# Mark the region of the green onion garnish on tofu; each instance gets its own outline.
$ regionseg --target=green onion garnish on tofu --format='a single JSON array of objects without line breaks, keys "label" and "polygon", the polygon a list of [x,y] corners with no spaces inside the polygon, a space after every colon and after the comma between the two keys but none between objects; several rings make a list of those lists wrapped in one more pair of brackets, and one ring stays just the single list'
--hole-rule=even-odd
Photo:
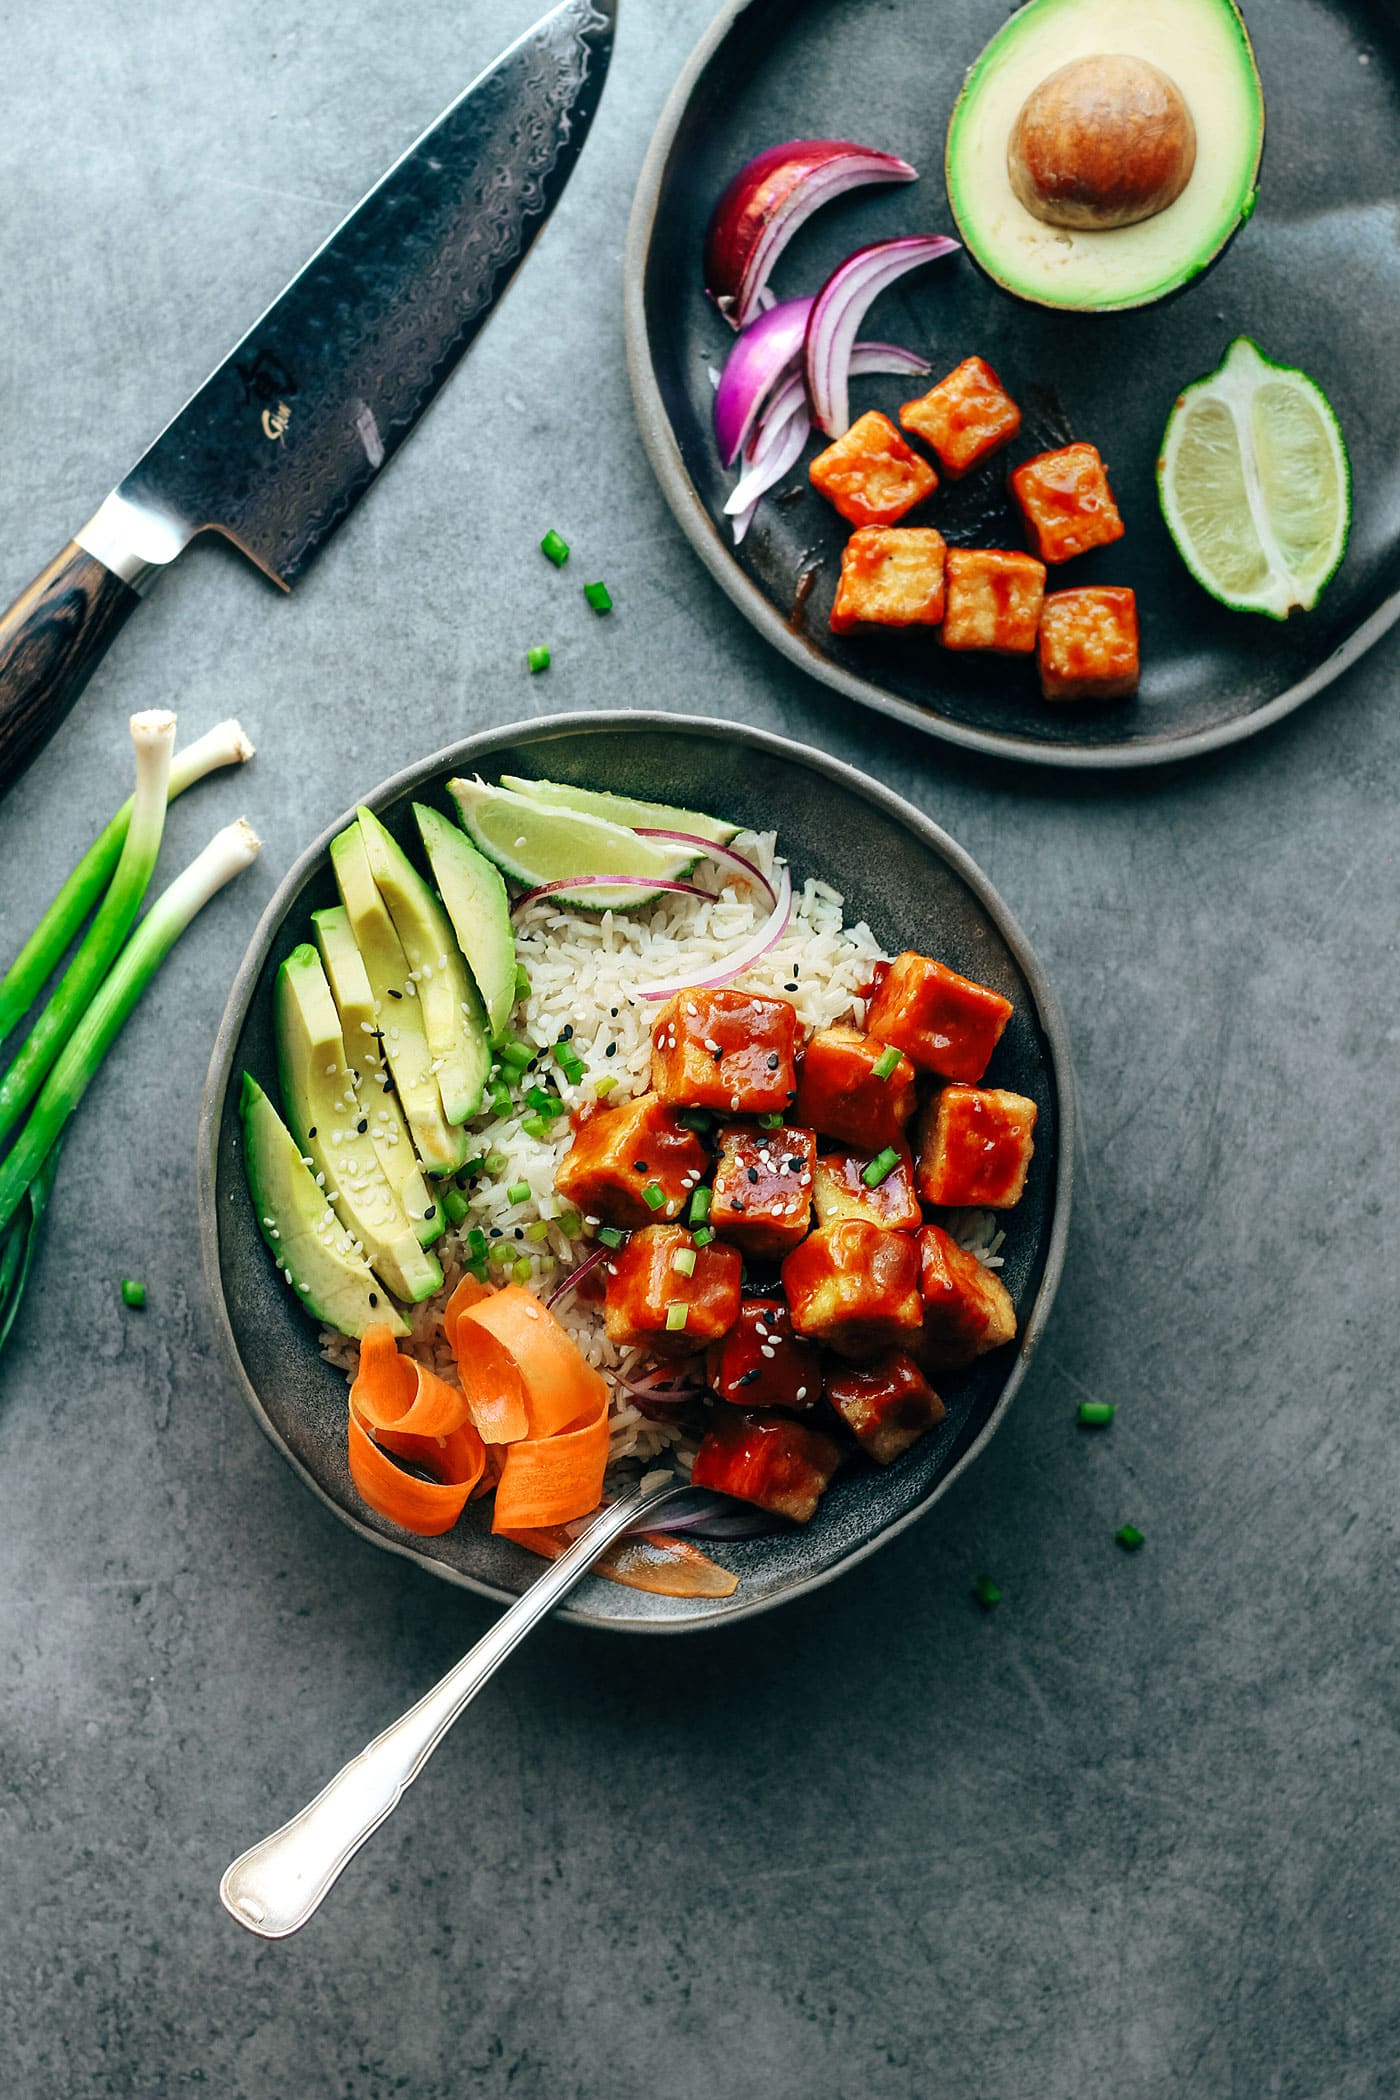
[{"label": "green onion garnish on tofu", "polygon": [[696,1265],[696,1253],[694,1248],[684,1248],[677,1251],[672,1258],[671,1267],[675,1272],[687,1277],[693,1276]]},{"label": "green onion garnish on tofu", "polygon": [[704,1224],[709,1216],[712,1200],[712,1189],[706,1185],[695,1189],[691,1197],[687,1221],[693,1226]]},{"label": "green onion garnish on tofu", "polygon": [[665,1203],[664,1193],[658,1183],[652,1181],[642,1190],[643,1198],[649,1209],[655,1211],[661,1209]]},{"label": "green onion garnish on tofu", "polygon": [[619,1248],[623,1245],[625,1234],[619,1229],[608,1225],[599,1229],[597,1237],[602,1244],[614,1250]]},{"label": "green onion garnish on tofu", "polygon": [[879,1186],[899,1164],[899,1152],[892,1147],[886,1147],[871,1159],[862,1172],[862,1179],[865,1185],[873,1189]]},{"label": "green onion garnish on tofu", "polygon": [[882,1080],[886,1080],[893,1075],[899,1063],[901,1053],[892,1046],[883,1050],[873,1067],[874,1076]]},{"label": "green onion garnish on tofu", "polygon": [[669,1332],[683,1331],[687,1325],[689,1308],[683,1304],[673,1304],[667,1308],[665,1319],[665,1329]]}]

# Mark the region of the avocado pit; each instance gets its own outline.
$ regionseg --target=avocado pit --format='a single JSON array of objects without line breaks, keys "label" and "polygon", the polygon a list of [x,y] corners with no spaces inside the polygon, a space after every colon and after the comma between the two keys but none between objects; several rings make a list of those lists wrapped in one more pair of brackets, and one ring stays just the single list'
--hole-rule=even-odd
[{"label": "avocado pit", "polygon": [[1113,54],[1076,59],[1051,73],[1025,98],[1008,141],[1007,164],[1012,190],[1025,209],[1045,224],[1079,230],[1104,230],[1136,224],[1167,209],[1184,191],[1196,162],[1196,133],[1190,110],[1174,80],[1147,60]]}]

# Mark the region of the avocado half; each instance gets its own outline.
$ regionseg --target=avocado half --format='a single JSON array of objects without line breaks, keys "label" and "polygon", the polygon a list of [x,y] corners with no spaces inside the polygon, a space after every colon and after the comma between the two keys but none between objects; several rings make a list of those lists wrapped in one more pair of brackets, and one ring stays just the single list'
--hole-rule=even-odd
[{"label": "avocado half", "polygon": [[[968,74],[949,123],[945,175],[952,210],[967,250],[996,283],[1020,298],[1042,305],[1085,312],[1109,312],[1151,303],[1180,288],[1209,266],[1253,209],[1264,134],[1264,97],[1249,35],[1233,0],[1029,0],[990,41]],[[1119,53],[1147,60],[1174,81],[1190,109],[1196,132],[1196,164],[1183,192],[1167,209],[1137,223],[1101,231],[1048,225],[1028,212],[1012,190],[1007,161],[1011,133],[1026,97],[1052,73],[1075,59]]]}]

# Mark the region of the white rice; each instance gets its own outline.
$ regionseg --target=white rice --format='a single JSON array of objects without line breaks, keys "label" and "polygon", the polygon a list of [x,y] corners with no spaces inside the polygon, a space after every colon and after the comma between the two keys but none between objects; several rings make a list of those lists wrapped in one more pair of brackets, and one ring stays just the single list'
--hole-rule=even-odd
[{"label": "white rice", "polygon": [[[707,860],[687,879],[708,893],[703,899],[669,893],[639,911],[593,915],[541,898],[515,918],[517,960],[530,976],[530,997],[515,1009],[514,1031],[545,1054],[525,1083],[549,1083],[571,1111],[605,1098],[609,1107],[647,1090],[651,1027],[663,1003],[640,998],[646,988],[721,969],[727,956],[763,923],[767,900],[744,879]],[[488,1235],[492,1275],[548,1298],[571,1269],[597,1249],[592,1229],[569,1239],[557,1223],[572,1208],[555,1190],[555,1174],[573,1138],[567,1115],[558,1117],[543,1138],[522,1130],[523,1102],[507,1116],[474,1123],[474,1155],[500,1154],[507,1164],[496,1174],[482,1173],[468,1186],[468,1214],[434,1245],[445,1273],[443,1290],[409,1311],[411,1352],[455,1384],[455,1365],[442,1328],[443,1310],[470,1257],[466,1238],[475,1229]],[[782,997],[793,1003],[804,1032],[865,1019],[859,988],[884,954],[865,922],[844,926],[842,896],[825,883],[810,879],[794,897],[789,925],[773,949],[742,973],[744,990]],[[656,1481],[690,1471],[696,1444],[679,1426],[647,1418],[621,1383],[646,1365],[645,1351],[620,1349],[606,1338],[601,1309],[566,1292],[552,1310],[588,1360],[606,1375],[612,1392],[610,1465],[645,1461]],[[1000,1268],[1002,1234],[992,1213],[968,1210],[945,1219],[950,1234],[989,1267]],[[733,846],[772,877],[778,866],[775,833],[741,833]],[[353,1380],[358,1362],[358,1344],[330,1329],[320,1335],[322,1355]],[[549,1053],[567,1026],[584,1074],[573,1086]],[[532,1242],[525,1234],[538,1221],[547,1227],[546,1237]],[[507,1191],[527,1183],[528,1198],[512,1204]],[[529,1262],[529,1274],[513,1279],[513,1262]]]}]

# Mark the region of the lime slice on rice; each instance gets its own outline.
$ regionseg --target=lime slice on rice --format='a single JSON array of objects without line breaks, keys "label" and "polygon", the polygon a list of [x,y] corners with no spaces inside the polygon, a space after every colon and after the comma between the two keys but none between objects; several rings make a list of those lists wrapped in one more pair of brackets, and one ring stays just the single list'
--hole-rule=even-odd
[{"label": "lime slice on rice", "polygon": [[1269,361],[1250,338],[1241,336],[1232,343],[1220,367],[1182,392],[1169,419],[1156,474],[1164,519],[1188,568],[1207,591],[1230,608],[1284,620],[1294,609],[1310,610],[1344,556],[1351,516],[1349,462],[1338,421],[1322,389],[1302,371]]},{"label": "lime slice on rice", "polygon": [[717,844],[729,844],[742,827],[696,811],[543,780],[533,780],[502,773],[501,785],[506,789],[549,807],[565,809],[635,829],[666,829],[687,832]]},{"label": "lime slice on rice", "polygon": [[[616,875],[662,882],[685,879],[702,855],[660,840],[645,839],[625,826],[593,816],[539,802],[524,795],[482,782],[455,778],[448,783],[471,841],[513,881],[526,887],[586,876]],[[560,900],[583,910],[634,909],[653,900],[659,891],[630,885],[611,888],[604,886],[565,892]]]}]

